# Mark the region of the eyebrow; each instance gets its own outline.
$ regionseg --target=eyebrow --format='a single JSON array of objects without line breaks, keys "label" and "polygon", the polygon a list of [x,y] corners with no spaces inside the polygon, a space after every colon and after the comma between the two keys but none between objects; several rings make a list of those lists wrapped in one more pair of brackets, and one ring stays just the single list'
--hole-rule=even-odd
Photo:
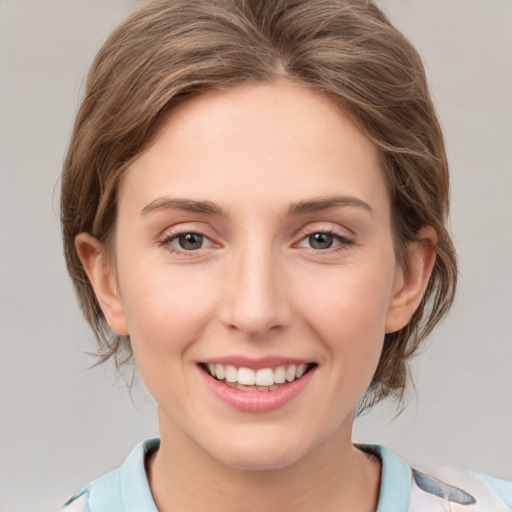
[{"label": "eyebrow", "polygon": [[314,198],[307,200],[290,203],[287,214],[291,216],[327,210],[339,207],[356,207],[364,209],[373,214],[375,212],[368,203],[361,199],[352,196],[344,195],[333,195],[331,196]]},{"label": "eyebrow", "polygon": [[[340,195],[314,198],[291,203],[287,210],[287,215],[291,216],[328,210],[338,207],[355,207],[362,208],[371,213],[374,212],[370,205],[361,199],[352,196]],[[161,197],[151,202],[142,209],[141,214],[146,215],[154,211],[170,209],[215,216],[227,217],[228,213],[215,203],[208,201],[194,200],[181,198]]]},{"label": "eyebrow", "polygon": [[141,212],[142,215],[146,215],[151,212],[161,210],[170,209],[174,209],[189,212],[217,216],[227,217],[228,213],[214,203],[209,201],[201,201],[188,199],[176,198],[162,197],[156,199],[144,207]]}]

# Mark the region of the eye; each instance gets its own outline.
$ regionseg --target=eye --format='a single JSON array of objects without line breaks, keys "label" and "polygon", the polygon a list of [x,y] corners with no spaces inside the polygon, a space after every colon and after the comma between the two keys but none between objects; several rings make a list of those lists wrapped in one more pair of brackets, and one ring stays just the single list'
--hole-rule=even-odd
[{"label": "eye", "polygon": [[209,247],[214,243],[202,233],[192,232],[182,232],[175,234],[166,236],[160,243],[172,252],[192,252]]},{"label": "eye", "polygon": [[335,240],[334,236],[329,233],[318,232],[308,236],[307,239],[310,245],[314,249],[324,250],[330,248],[331,248]]},{"label": "eye", "polygon": [[316,251],[323,251],[340,249],[353,243],[351,240],[344,236],[330,231],[318,231],[305,235],[298,244],[298,246],[315,250]]},{"label": "eye", "polygon": [[192,232],[188,233],[177,235],[174,239],[181,249],[188,251],[191,251],[199,249],[203,246],[204,236],[201,234]]}]

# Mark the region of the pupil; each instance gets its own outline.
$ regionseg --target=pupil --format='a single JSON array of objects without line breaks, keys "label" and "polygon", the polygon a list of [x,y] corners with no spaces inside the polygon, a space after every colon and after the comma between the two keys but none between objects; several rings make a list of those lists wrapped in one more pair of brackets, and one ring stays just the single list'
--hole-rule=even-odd
[{"label": "pupil", "polygon": [[203,236],[199,234],[195,233],[187,233],[179,236],[179,244],[182,249],[187,250],[192,250],[201,248],[203,241]]},{"label": "pupil", "polygon": [[319,249],[327,249],[331,247],[333,243],[333,236],[329,234],[325,233],[316,233],[308,237],[309,241],[312,248]]}]

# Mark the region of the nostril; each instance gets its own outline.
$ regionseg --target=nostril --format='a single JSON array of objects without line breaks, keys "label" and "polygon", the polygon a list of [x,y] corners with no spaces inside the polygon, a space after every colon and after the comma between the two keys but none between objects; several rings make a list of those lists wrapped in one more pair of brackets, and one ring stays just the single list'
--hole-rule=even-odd
[{"label": "nostril", "polygon": [[258,316],[254,315],[244,315],[240,314],[235,317],[231,317],[229,322],[224,322],[231,331],[237,331],[250,339],[264,339],[274,335],[282,330],[288,322],[285,318],[271,312],[264,314]]}]

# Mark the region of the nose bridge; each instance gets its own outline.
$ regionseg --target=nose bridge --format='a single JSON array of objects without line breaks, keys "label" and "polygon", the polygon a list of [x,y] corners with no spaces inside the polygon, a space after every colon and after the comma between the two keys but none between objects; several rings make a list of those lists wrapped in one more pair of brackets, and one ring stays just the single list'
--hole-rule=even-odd
[{"label": "nose bridge", "polygon": [[226,287],[221,315],[224,324],[241,332],[250,337],[264,337],[278,328],[286,325],[290,318],[290,304],[288,303],[285,284],[284,265],[269,240],[251,238],[239,246],[233,253],[230,263],[229,277],[226,281]]}]

